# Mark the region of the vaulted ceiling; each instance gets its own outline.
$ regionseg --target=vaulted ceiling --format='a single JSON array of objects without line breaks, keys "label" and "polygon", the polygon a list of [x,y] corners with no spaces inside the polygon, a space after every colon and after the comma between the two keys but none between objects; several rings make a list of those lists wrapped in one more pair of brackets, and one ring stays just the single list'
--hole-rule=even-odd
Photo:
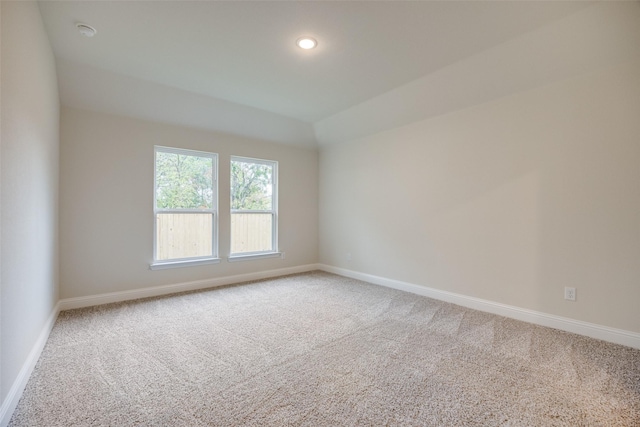
[{"label": "vaulted ceiling", "polygon": [[[318,143],[335,143],[486,101],[580,72],[602,60],[600,50],[590,53],[586,45],[603,37],[594,25],[593,2],[397,1],[377,2],[357,1],[284,1],[42,1],[39,6],[56,58],[62,104],[312,147]],[[639,15],[640,6],[635,2],[622,11],[606,9],[611,16],[601,18],[621,20],[615,37],[635,37],[629,10]],[[318,48],[306,51],[294,45],[297,38],[306,35],[317,38]],[[96,37],[82,37],[74,25],[81,21],[98,29]],[[621,58],[637,52],[613,52]]]}]

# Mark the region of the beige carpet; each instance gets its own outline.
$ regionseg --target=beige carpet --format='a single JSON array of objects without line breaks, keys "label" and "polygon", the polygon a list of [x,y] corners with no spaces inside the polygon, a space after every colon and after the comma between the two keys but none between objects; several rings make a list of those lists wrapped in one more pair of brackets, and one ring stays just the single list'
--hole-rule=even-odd
[{"label": "beige carpet", "polygon": [[62,312],[9,425],[14,426],[391,426],[640,426],[640,351],[471,310],[430,299],[324,273],[315,272],[231,287]]}]

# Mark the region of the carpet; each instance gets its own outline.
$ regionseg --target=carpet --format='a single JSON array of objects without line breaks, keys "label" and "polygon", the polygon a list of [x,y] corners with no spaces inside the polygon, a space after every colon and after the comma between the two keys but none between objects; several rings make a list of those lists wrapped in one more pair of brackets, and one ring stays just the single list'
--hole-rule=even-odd
[{"label": "carpet", "polygon": [[226,287],[61,312],[9,425],[14,426],[498,426],[640,426],[640,350],[609,343],[477,311],[447,303],[322,272],[313,272]]}]

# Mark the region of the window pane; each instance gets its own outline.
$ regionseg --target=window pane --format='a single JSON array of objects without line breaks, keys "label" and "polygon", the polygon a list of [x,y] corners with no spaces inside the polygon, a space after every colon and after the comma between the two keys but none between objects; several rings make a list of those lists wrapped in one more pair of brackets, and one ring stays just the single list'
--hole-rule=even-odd
[{"label": "window pane", "polygon": [[236,210],[271,210],[273,206],[272,200],[273,190],[273,166],[257,163],[253,163],[233,160],[231,163],[231,209]]},{"label": "window pane", "polygon": [[161,260],[211,256],[213,255],[212,240],[212,234],[213,214],[208,213],[182,214],[169,213],[161,213],[157,215],[157,222],[156,259]]},{"label": "window pane", "polygon": [[166,152],[156,151],[156,208],[163,209],[211,209],[213,204],[213,159],[209,157],[204,157]]},{"label": "window pane", "polygon": [[271,213],[232,213],[231,218],[231,253],[239,253],[269,251],[273,250],[272,232],[273,216]]}]

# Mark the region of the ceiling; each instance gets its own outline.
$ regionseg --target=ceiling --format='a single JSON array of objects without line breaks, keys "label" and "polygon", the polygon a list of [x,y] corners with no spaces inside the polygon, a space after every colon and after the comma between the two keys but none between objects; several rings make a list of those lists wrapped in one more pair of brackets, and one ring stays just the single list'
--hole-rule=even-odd
[{"label": "ceiling", "polygon": [[[270,140],[313,146],[319,141],[318,126],[325,127],[342,114],[379,97],[443,71],[566,19],[588,8],[592,2],[404,1],[367,2],[348,1],[42,1],[39,8],[57,61],[61,102],[66,105],[220,130]],[[295,40],[302,35],[309,35],[319,40],[317,49],[305,51],[295,47]],[[80,21],[97,28],[97,35],[91,39],[81,36],[74,26]],[[496,96],[505,95],[498,89]]]}]

